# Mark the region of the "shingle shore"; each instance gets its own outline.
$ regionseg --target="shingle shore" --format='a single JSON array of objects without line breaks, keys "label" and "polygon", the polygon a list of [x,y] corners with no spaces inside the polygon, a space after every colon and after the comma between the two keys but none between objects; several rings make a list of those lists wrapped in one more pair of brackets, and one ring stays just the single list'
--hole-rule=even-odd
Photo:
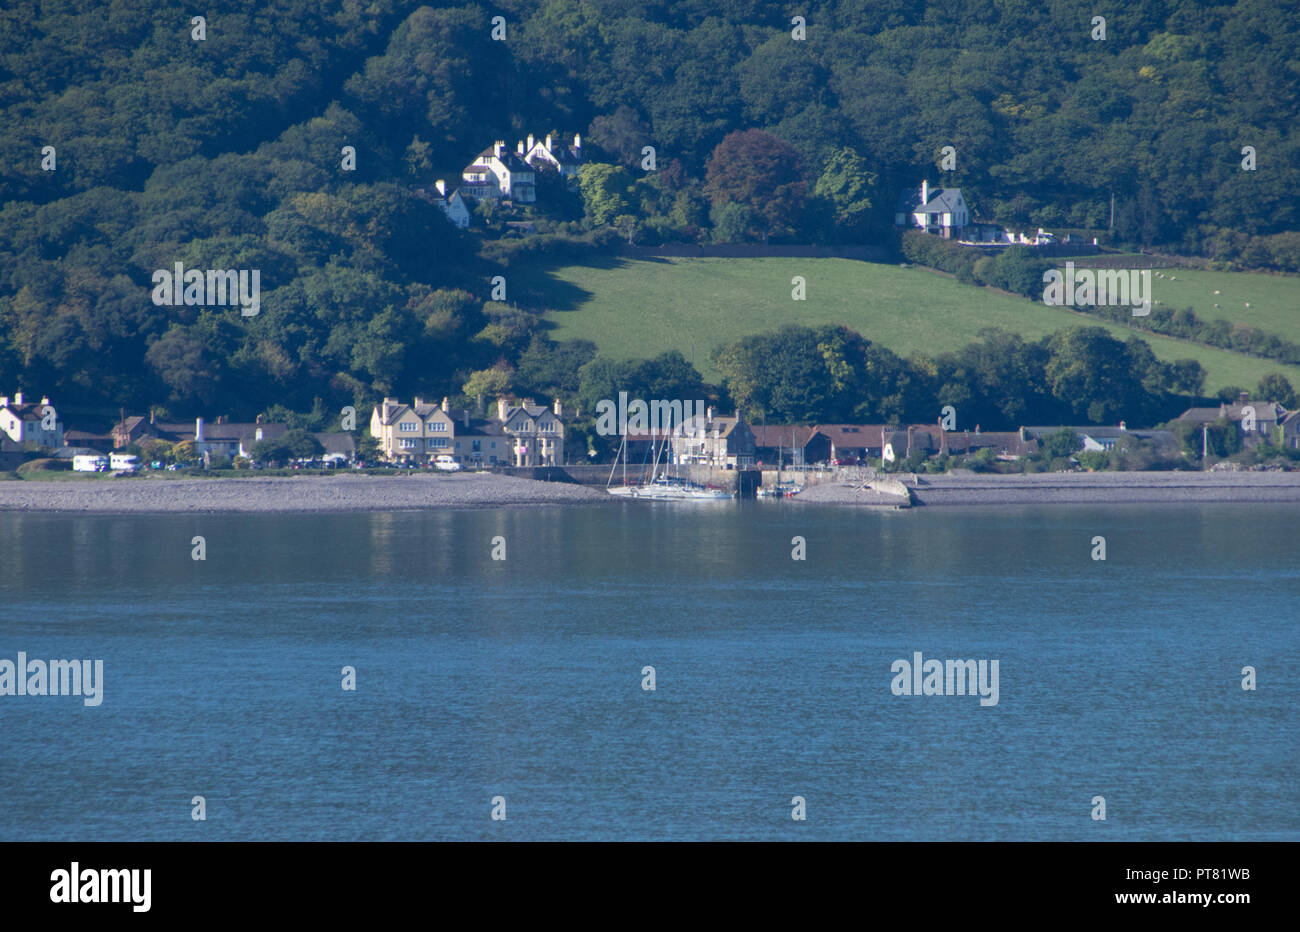
[{"label": "shingle shore", "polygon": [[[599,488],[482,473],[449,475],[278,477],[199,479],[102,478],[77,481],[42,481],[38,479],[0,482],[0,511],[95,513],[285,513],[346,512],[609,503],[616,501]],[[1300,472],[1255,472],[1221,473],[1178,472],[1174,473],[1085,473],[1013,475],[923,476],[914,488],[909,475],[903,477],[918,506],[1053,504],[1200,503],[1231,502],[1300,503]],[[899,499],[834,483],[811,486],[790,501],[827,504],[895,505]]]},{"label": "shingle shore", "polygon": [[108,513],[288,513],[386,511],[457,507],[491,507],[589,503],[613,501],[602,489],[482,473],[448,475],[422,475],[374,476],[347,474],[328,476],[192,479],[114,478],[49,481],[34,479],[0,482],[0,511]]}]

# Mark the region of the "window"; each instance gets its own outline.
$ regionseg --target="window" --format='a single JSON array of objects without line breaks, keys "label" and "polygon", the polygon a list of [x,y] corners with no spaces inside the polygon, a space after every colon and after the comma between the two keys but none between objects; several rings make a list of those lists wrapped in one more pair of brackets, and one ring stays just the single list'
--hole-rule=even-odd
[{"label": "window", "polygon": [[472,451],[476,453],[481,451],[481,440],[472,440]]},{"label": "window", "polygon": [[399,431],[404,432],[416,432],[419,428],[419,423],[411,421],[403,421],[399,423]]},{"label": "window", "polygon": [[415,449],[417,444],[416,440],[412,438],[401,438],[400,444],[401,449]]},{"label": "window", "polygon": [[445,448],[448,446],[448,442],[447,438],[428,438],[428,446],[430,449],[439,448]]},{"label": "window", "polygon": [[447,428],[447,423],[442,421],[430,421],[428,425],[429,432],[446,432]]}]

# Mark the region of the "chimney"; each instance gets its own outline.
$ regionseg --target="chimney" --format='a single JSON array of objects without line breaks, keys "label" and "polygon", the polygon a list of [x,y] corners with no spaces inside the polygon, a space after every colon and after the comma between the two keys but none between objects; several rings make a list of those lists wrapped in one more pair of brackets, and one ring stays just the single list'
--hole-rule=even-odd
[{"label": "chimney", "polygon": [[525,146],[523,140],[517,142],[517,154],[521,156],[525,154]]},{"label": "chimney", "polygon": [[494,155],[499,158],[504,154],[505,149],[505,145],[504,141],[495,141],[493,149]]},{"label": "chimney", "polygon": [[435,188],[440,196],[445,197],[446,195],[446,184],[444,179],[440,179],[435,182]]},{"label": "chimney", "polygon": [[462,412],[463,416],[463,420],[464,428],[468,431],[470,420],[470,413],[468,409],[466,409]]},{"label": "chimney", "polygon": [[497,401],[497,416],[498,420],[502,421],[506,420],[509,406],[509,403],[507,399],[503,397],[499,397]]},{"label": "chimney", "polygon": [[152,426],[155,422],[155,416],[156,416],[155,412],[151,407],[149,417],[149,422]]},{"label": "chimney", "polygon": [[1119,430],[1123,431],[1127,430],[1125,421],[1121,421],[1119,424]]},{"label": "chimney", "polygon": [[476,413],[481,416],[484,415],[486,410],[485,405],[484,396],[481,392],[476,395]]},{"label": "chimney", "polygon": [[263,415],[260,414],[256,416],[255,423],[257,424],[261,424]]},{"label": "chimney", "polygon": [[574,134],[574,140],[573,147],[580,152],[581,148],[581,140],[579,134]]},{"label": "chimney", "polygon": [[444,397],[441,402],[441,410],[446,414],[449,410],[449,398],[445,396]]},{"label": "chimney", "polygon": [[203,433],[204,423],[201,417],[196,419],[195,434],[195,442],[202,442],[204,439],[204,431]]},{"label": "chimney", "polygon": [[9,403],[9,396],[0,396],[0,407],[7,406]]},{"label": "chimney", "polygon": [[523,398],[522,401],[523,406],[528,407],[534,406],[534,398]]},{"label": "chimney", "polygon": [[14,401],[15,406],[22,406],[24,403],[24,396],[22,391],[15,392]]},{"label": "chimney", "polygon": [[529,134],[527,137],[526,152],[531,152],[535,144],[535,140],[533,135]]},{"label": "chimney", "polygon": [[563,408],[561,400],[559,398],[555,398],[553,407],[554,415],[557,417],[563,417]]},{"label": "chimney", "polygon": [[417,409],[423,405],[423,399],[417,395],[414,399],[413,407]]},{"label": "chimney", "polygon": [[548,133],[545,139],[545,147],[548,153],[552,151],[552,135]]},{"label": "chimney", "polygon": [[712,405],[706,408],[706,424],[711,427],[715,414],[715,409]]},{"label": "chimney", "polygon": [[[1244,391],[1239,393],[1238,398],[1238,404],[1244,406],[1248,404],[1250,399],[1249,393]],[[21,396],[20,394],[18,403],[21,404]]]},{"label": "chimney", "polygon": [[40,403],[43,405],[47,405],[51,403],[50,402],[48,395],[43,395]]}]

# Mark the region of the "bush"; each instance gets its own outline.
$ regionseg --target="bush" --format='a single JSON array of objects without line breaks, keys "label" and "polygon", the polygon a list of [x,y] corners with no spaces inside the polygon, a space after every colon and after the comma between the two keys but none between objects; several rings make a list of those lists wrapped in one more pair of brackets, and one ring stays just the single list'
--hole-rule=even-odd
[{"label": "bush", "polygon": [[50,471],[70,471],[73,463],[69,460],[62,460],[54,458],[39,458],[22,463],[16,472],[20,475],[27,475],[32,473]]},{"label": "bush", "polygon": [[1101,471],[1109,468],[1110,464],[1109,454],[1104,451],[1084,451],[1077,454],[1076,459],[1081,467],[1089,471]]}]

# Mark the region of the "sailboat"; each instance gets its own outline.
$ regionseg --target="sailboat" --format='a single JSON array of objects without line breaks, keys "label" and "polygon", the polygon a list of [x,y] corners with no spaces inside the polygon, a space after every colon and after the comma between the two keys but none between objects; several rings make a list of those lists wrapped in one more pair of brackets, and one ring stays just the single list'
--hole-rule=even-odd
[{"label": "sailboat", "polygon": [[[651,469],[651,481],[638,484],[627,484],[626,467],[627,463],[626,450],[627,439],[625,434],[618,455],[612,467],[606,490],[609,494],[621,497],[661,501],[691,501],[724,500],[733,498],[735,493],[722,489],[707,488],[677,477],[670,477],[665,473],[659,473],[659,458],[669,445],[666,434],[656,453]],[[620,487],[612,484],[620,459],[624,463],[623,483]]]}]

